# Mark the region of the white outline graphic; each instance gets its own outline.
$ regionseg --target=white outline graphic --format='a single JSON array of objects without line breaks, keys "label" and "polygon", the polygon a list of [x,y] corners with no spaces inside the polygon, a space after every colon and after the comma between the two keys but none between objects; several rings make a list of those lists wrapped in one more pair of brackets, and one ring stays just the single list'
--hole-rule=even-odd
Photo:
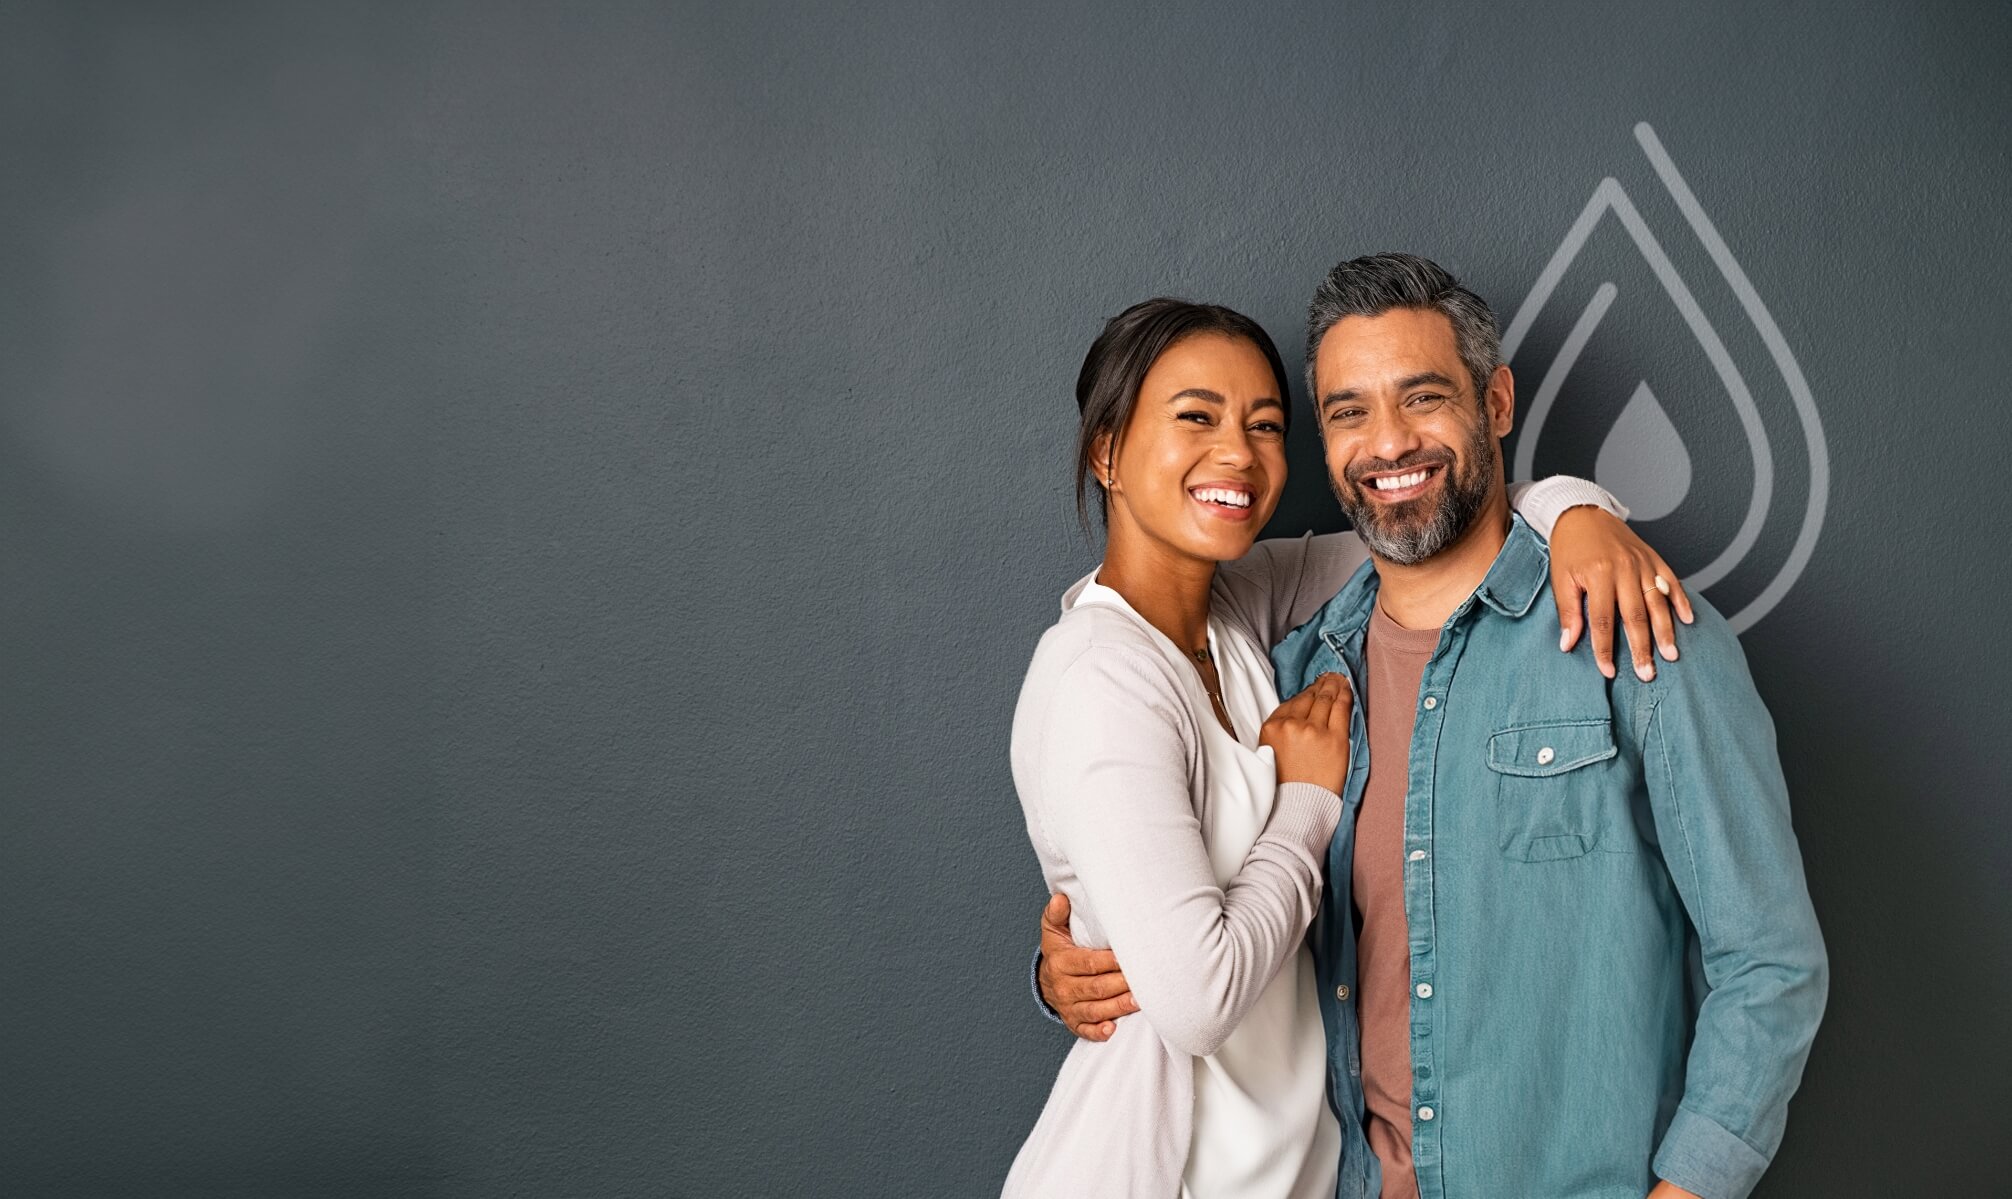
[{"label": "white outline graphic", "polygon": [[[1761,534],[1774,493],[1774,456],[1749,387],[1717,332],[1620,183],[1612,176],[1602,179],[1510,323],[1502,342],[1502,359],[1509,362],[1605,213],[1613,211],[1710,360],[1734,405],[1751,451],[1755,481],[1747,512],[1731,542],[1716,558],[1684,580],[1692,590],[1702,591],[1726,577],[1744,559]],[[1821,422],[1804,375],[1773,318],[1647,122],[1635,125],[1634,135],[1670,195],[1757,329],[1793,400],[1809,454],[1809,500],[1798,535],[1781,570],[1746,607],[1728,617],[1733,630],[1743,633],[1768,613],[1793,586],[1811,558],[1827,511],[1830,464]],[[1519,443],[1513,477],[1530,478],[1541,429],[1568,374],[1619,293],[1611,281],[1600,283],[1552,361],[1533,399]]]}]

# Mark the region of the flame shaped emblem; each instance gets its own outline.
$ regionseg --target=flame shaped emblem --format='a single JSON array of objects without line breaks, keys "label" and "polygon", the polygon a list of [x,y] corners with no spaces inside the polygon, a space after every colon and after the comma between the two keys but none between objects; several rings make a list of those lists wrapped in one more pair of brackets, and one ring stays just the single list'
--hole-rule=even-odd
[{"label": "flame shaped emblem", "polygon": [[[1684,578],[1689,589],[1700,593],[1722,580],[1743,562],[1760,538],[1777,490],[1774,450],[1748,382],[1720,335],[1620,182],[1611,176],[1601,180],[1502,336],[1502,358],[1511,360],[1602,219],[1613,213],[1688,327],[1731,400],[1751,458],[1753,489],[1737,531],[1712,561]],[[1743,607],[1727,615],[1734,630],[1742,633],[1771,611],[1794,585],[1813,553],[1826,513],[1829,484],[1828,454],[1820,417],[1802,371],[1774,319],[1648,123],[1636,124],[1634,134],[1657,176],[1758,332],[1792,402],[1808,454],[1808,501],[1793,543],[1776,575]],[[1655,519],[1674,512],[1689,491],[1693,471],[1688,451],[1647,380],[1640,381],[1600,449],[1595,475],[1604,483],[1623,479],[1637,517]],[[1513,477],[1532,478],[1540,437],[1567,377],[1620,292],[1607,280],[1595,289],[1541,377],[1519,436]]]}]

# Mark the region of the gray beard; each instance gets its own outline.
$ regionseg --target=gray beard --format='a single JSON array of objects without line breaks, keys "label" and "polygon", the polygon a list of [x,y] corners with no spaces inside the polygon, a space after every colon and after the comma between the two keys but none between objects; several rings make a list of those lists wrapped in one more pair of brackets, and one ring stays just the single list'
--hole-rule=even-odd
[{"label": "gray beard", "polygon": [[1491,491],[1490,473],[1495,461],[1496,443],[1484,426],[1470,448],[1471,475],[1463,478],[1449,466],[1449,478],[1424,519],[1412,519],[1368,500],[1358,486],[1353,503],[1340,486],[1334,488],[1338,501],[1361,539],[1375,557],[1399,565],[1414,565],[1436,555],[1463,535],[1486,505]]}]

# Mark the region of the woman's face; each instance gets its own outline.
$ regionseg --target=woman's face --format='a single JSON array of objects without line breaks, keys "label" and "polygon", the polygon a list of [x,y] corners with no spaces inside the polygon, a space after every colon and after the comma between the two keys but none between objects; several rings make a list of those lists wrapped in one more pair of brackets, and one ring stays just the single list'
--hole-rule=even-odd
[{"label": "woman's face", "polygon": [[1113,449],[1106,437],[1094,445],[1094,469],[1110,478],[1108,516],[1113,536],[1140,536],[1180,555],[1219,562],[1243,557],[1274,510],[1285,481],[1285,402],[1265,355],[1247,339],[1214,333],[1197,333],[1178,340],[1157,358],[1142,382],[1136,404]]}]

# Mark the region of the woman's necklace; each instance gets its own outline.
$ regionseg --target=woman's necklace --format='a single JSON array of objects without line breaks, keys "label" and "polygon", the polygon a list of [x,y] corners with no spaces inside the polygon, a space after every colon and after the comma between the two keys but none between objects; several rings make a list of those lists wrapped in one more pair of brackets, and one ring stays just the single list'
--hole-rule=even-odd
[{"label": "woman's necklace", "polygon": [[[1217,686],[1210,685],[1208,674],[1198,668],[1198,674],[1213,705],[1218,719],[1224,727],[1233,737],[1237,736],[1234,723],[1227,710],[1226,703]],[[1213,661],[1210,649],[1206,646],[1189,651],[1200,667],[1209,667]]]}]

